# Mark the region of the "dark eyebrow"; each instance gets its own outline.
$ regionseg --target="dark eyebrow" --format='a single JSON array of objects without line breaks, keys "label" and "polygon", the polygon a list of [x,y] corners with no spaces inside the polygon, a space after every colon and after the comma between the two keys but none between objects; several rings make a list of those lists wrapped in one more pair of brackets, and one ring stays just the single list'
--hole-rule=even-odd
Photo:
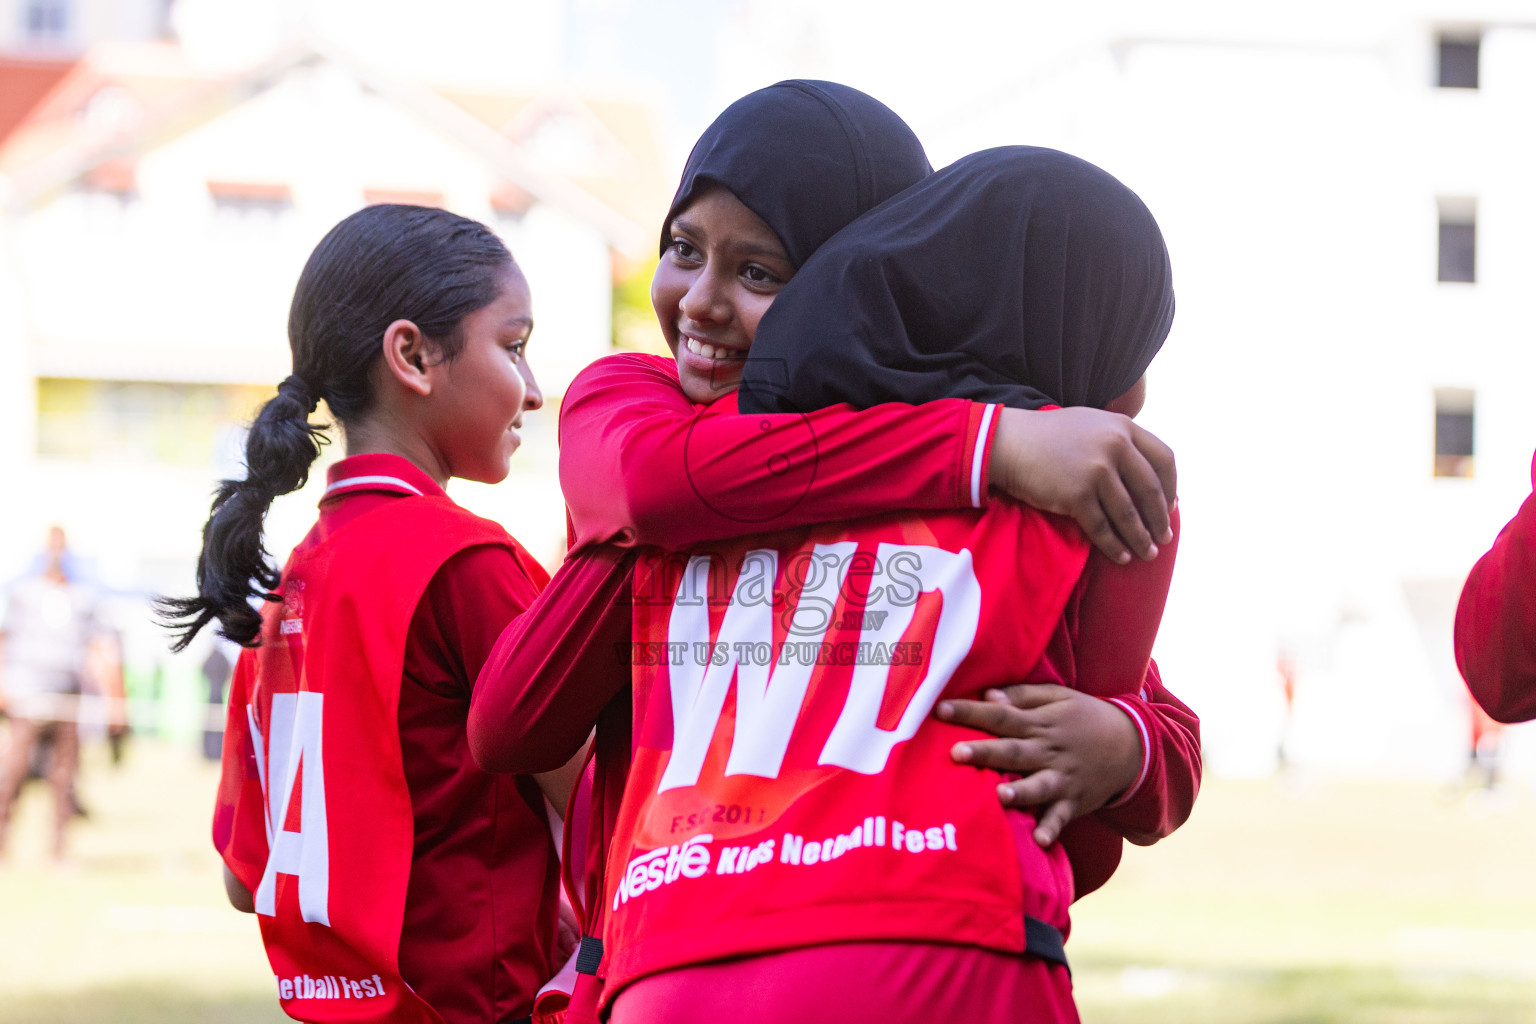
[{"label": "dark eyebrow", "polygon": [[534,325],[534,321],[532,317],[524,316],[517,316],[511,318],[504,322],[504,327],[517,326],[525,326],[527,333],[531,334]]},{"label": "dark eyebrow", "polygon": [[700,228],[689,220],[687,213],[682,213],[673,218],[671,226],[676,229],[679,229],[689,234],[702,237],[704,233]]},{"label": "dark eyebrow", "polygon": [[[750,257],[764,258],[786,263],[790,262],[788,254],[780,246],[767,246],[746,242],[738,242],[733,248],[735,254]],[[708,242],[707,234],[697,225],[687,219],[687,214],[680,214],[672,220],[672,227],[692,236],[702,242]]]}]

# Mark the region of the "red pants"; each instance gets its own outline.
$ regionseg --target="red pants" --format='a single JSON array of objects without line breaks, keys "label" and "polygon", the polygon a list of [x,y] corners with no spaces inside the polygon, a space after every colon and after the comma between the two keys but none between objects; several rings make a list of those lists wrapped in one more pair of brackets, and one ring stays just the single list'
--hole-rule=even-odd
[{"label": "red pants", "polygon": [[676,969],[641,979],[624,989],[613,1005],[611,1024],[714,1024],[725,1019],[737,1024],[841,1024],[952,1021],[980,1024],[1076,1024],[1078,1018],[1066,969],[1037,959],[968,947],[896,942],[868,942],[813,947]]}]

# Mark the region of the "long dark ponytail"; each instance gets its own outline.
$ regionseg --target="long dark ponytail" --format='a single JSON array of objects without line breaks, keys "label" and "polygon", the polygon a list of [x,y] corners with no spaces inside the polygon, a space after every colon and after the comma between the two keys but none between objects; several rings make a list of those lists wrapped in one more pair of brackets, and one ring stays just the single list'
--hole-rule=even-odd
[{"label": "long dark ponytail", "polygon": [[438,346],[444,359],[453,359],[462,347],[461,320],[495,300],[502,271],[512,263],[507,247],[484,225],[439,209],[402,205],[375,205],[340,221],[321,241],[305,265],[294,293],[287,326],[294,370],[251,423],[246,446],[246,477],[219,482],[196,568],[197,597],[161,599],[161,620],[177,634],[172,649],[183,650],[205,626],[217,618],[220,635],[248,647],[257,644],[262,620],[251,599],[276,601],[280,574],[264,547],[263,520],[274,498],[304,487],[328,426],[308,420],[322,398],[342,425],[369,410],[374,398],[370,376],[387,326],[397,320],[410,320]]}]

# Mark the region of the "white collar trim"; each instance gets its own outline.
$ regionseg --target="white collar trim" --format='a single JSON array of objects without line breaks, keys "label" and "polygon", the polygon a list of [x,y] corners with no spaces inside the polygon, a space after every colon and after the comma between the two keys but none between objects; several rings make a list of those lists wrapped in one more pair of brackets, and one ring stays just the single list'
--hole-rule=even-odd
[{"label": "white collar trim", "polygon": [[364,486],[379,488],[399,489],[419,496],[424,493],[407,481],[396,477],[380,475],[370,475],[344,478],[328,485],[325,491],[327,496],[346,488]]}]

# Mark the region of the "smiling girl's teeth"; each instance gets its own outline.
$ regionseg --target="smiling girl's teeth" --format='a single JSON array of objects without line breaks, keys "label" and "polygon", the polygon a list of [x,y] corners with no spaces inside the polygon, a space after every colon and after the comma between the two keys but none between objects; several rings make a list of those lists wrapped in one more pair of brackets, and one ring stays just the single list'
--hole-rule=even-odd
[{"label": "smiling girl's teeth", "polygon": [[702,356],[706,359],[740,359],[737,355],[728,348],[719,347],[684,334],[684,344],[693,355]]}]

